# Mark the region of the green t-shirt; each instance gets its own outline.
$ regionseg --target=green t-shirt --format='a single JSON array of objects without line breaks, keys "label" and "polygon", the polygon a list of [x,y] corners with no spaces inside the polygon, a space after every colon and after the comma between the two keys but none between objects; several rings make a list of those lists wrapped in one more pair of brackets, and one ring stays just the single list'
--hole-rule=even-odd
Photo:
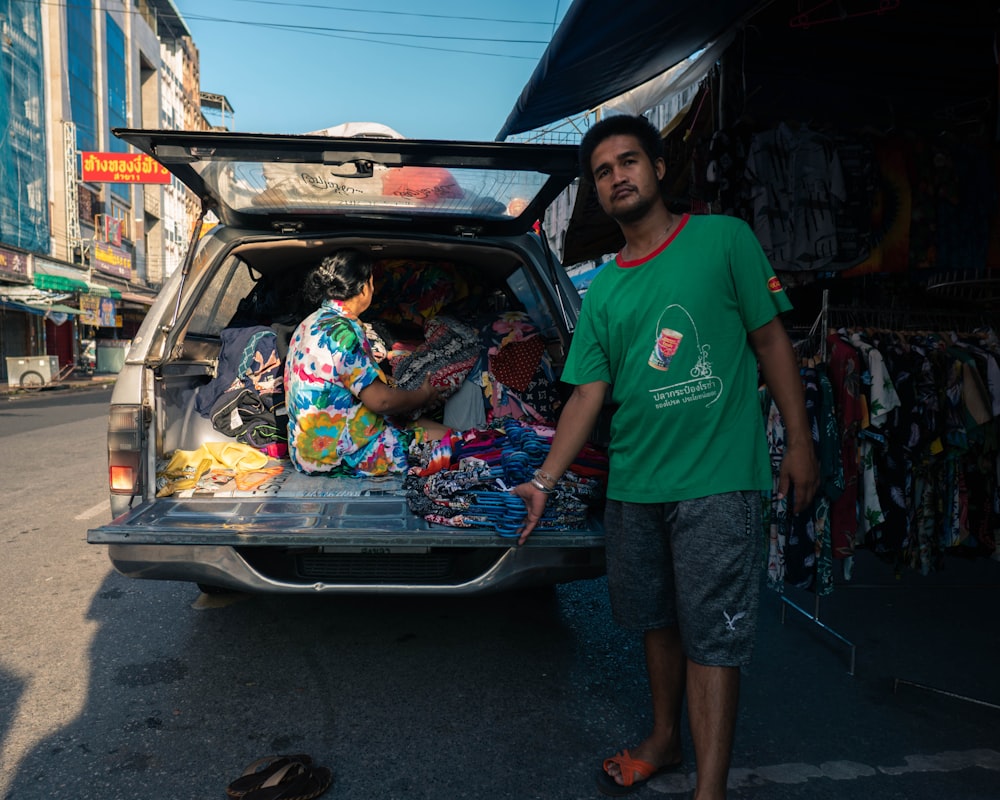
[{"label": "green t-shirt", "polygon": [[740,219],[724,216],[684,216],[675,232],[657,252],[638,262],[613,261],[598,274],[587,291],[562,378],[566,383],[581,384],[597,380],[609,382],[617,408],[612,419],[608,497],[627,502],[671,502],[733,491],[770,489],[772,482],[763,418],[758,395],[757,364],[746,335],[792,307],[750,227]]}]

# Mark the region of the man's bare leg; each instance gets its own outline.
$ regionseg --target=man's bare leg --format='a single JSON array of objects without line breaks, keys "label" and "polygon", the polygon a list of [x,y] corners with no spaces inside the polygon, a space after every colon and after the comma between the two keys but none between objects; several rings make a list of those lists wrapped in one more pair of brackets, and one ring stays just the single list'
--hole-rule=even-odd
[{"label": "man's bare leg", "polygon": [[[681,716],[685,678],[686,660],[682,650],[678,627],[649,630],[644,636],[647,670],[653,709],[653,730],[649,737],[630,751],[632,757],[649,763],[658,768],[682,761],[681,742]],[[619,783],[623,783],[617,764],[611,764],[608,773]]]},{"label": "man's bare leg", "polygon": [[700,665],[689,661],[687,665],[687,687],[688,715],[697,763],[697,777],[696,800],[725,800],[738,705],[740,678],[740,670],[736,667],[715,667]]}]

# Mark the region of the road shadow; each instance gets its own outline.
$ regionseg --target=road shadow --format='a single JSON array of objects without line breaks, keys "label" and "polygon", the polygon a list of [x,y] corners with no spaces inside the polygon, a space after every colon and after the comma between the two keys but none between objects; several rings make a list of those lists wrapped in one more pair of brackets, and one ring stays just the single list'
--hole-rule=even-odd
[{"label": "road shadow", "polygon": [[[7,798],[215,798],[252,760],[276,752],[306,752],[336,773],[329,797],[426,798],[564,796],[559,771],[547,777],[536,772],[538,763],[560,764],[596,747],[587,737],[586,706],[571,688],[581,681],[581,630],[607,616],[598,580],[563,588],[475,598],[236,596],[218,602],[186,584],[132,581],[111,572],[93,596],[88,617],[100,624],[90,647],[89,689],[79,716],[32,748],[9,779]],[[17,681],[1,675],[6,709],[16,704]],[[581,790],[590,784],[588,772],[581,772]]]}]

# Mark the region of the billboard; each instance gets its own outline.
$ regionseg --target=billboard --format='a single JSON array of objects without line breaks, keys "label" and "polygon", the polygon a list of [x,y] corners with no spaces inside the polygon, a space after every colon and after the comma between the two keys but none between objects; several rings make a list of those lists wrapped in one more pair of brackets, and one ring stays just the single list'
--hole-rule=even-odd
[{"label": "billboard", "polygon": [[118,312],[116,301],[111,298],[92,295],[80,295],[79,304],[82,314],[79,319],[81,323],[97,327],[122,327],[122,319]]},{"label": "billboard", "polygon": [[93,267],[104,273],[130,279],[132,275],[132,259],[130,254],[124,249],[102,241],[97,241],[94,246],[91,255]]},{"label": "billboard", "polygon": [[81,156],[82,169],[81,178],[83,182],[110,183],[168,184],[172,181],[170,172],[149,155],[141,153],[121,153],[82,151]]}]

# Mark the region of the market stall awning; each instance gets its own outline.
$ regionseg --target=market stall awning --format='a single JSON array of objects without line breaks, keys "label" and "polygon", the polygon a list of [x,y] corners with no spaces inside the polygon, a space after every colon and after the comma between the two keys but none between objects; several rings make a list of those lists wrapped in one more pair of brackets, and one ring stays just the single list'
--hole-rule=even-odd
[{"label": "market stall awning", "polygon": [[41,273],[34,274],[34,286],[39,289],[64,292],[88,292],[90,288],[89,284],[82,280],[59,275],[53,275]]},{"label": "market stall awning", "polygon": [[122,292],[117,289],[97,284],[89,284],[89,293],[96,296],[109,297],[116,299],[120,299],[122,296]]},{"label": "market stall awning", "polygon": [[53,304],[49,306],[39,306],[39,308],[43,308],[47,313],[57,313],[73,315],[81,315],[84,313],[81,309],[72,307],[62,304]]},{"label": "market stall awning", "polygon": [[5,310],[31,314],[40,316],[44,316],[45,311],[28,304],[7,300],[0,300],[0,309]]},{"label": "market stall awning", "polygon": [[500,141],[512,134],[532,130],[595,107],[636,87],[677,64],[730,29],[761,4],[761,0],[671,0],[655,3],[609,3],[604,0],[576,0],[568,11],[511,112],[496,138]]},{"label": "market stall awning", "polygon": [[51,313],[59,314],[80,315],[85,313],[79,309],[61,304],[46,305],[35,303],[19,302],[8,300],[0,300],[0,308],[41,316],[45,316]]}]

